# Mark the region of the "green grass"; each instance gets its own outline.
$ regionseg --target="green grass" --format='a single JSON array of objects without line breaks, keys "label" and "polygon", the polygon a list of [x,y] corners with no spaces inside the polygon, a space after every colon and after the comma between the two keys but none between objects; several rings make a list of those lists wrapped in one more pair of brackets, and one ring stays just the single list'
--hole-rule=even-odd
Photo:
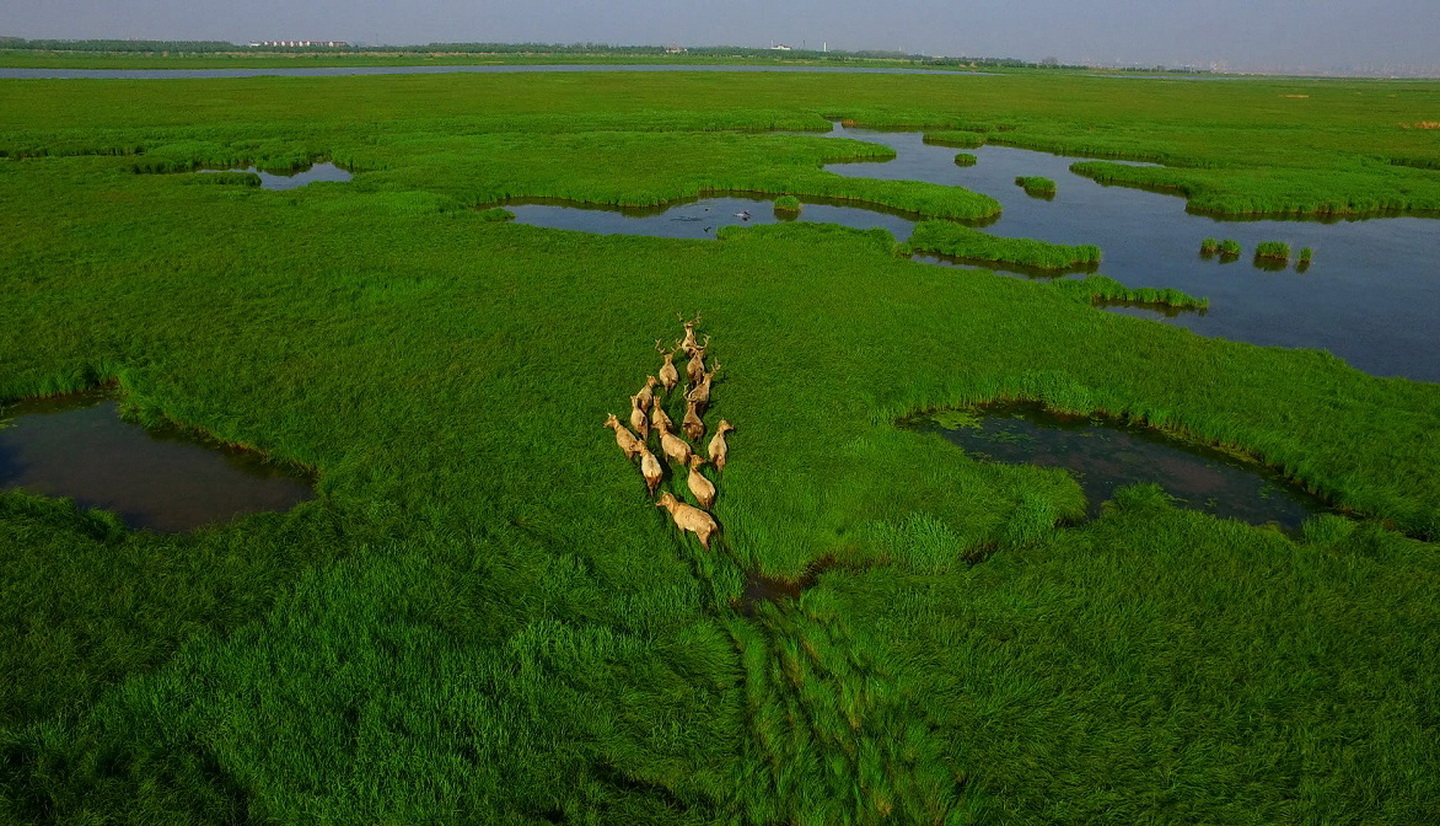
[{"label": "green grass", "polygon": [[[0,819],[19,822],[336,822],[855,823],[900,822],[1426,823],[1440,792],[1440,754],[1433,748],[1440,647],[1440,387],[1364,375],[1325,353],[1228,342],[1086,306],[1115,285],[1098,278],[1044,283],[909,262],[889,234],[802,223],[737,229],[715,242],[579,234],[498,221],[473,207],[520,195],[653,205],[717,186],[876,199],[934,209],[978,202],[905,183],[831,177],[820,165],[889,151],[859,143],[725,130],[823,129],[829,117],[1015,127],[998,133],[1206,155],[1221,171],[1248,151],[1321,166],[1356,151],[1424,154],[1411,133],[1367,124],[1422,121],[1438,96],[1430,84],[1151,83],[1071,78],[713,77],[694,75],[298,79],[147,83],[0,82],[0,355],[0,400],[79,389],[112,377],[136,408],[319,470],[316,501],[184,536],[125,532],[112,517],[17,493],[0,493]],[[993,399],[1031,399],[1065,412],[1103,412],[1254,457],[1369,521],[1319,517],[1298,538],[1172,508],[1145,489],[1127,491],[1090,523],[1078,483],[1059,470],[978,463],[935,436],[896,426],[905,415]],[[725,532],[714,554],[677,535],[600,424],[661,364],[653,346],[699,310],[720,364],[709,422],[736,422],[715,512]],[[209,173],[136,174],[138,162],[280,162],[326,156],[356,171],[354,180],[276,192],[245,185],[191,185]],[[834,563],[798,601],[736,613],[746,570],[794,579],[828,556]],[[1317,90],[1293,128],[1275,126],[1276,87]]]},{"label": "green grass", "polygon": [[1030,239],[995,236],[954,222],[932,220],[918,223],[907,243],[913,251],[934,253],[961,258],[1045,269],[1061,270],[1100,263],[1102,250],[1096,245],[1061,245]]},{"label": "green grass", "polygon": [[1274,259],[1288,263],[1291,256],[1291,251],[1290,247],[1287,243],[1270,241],[1257,243],[1255,253],[1256,257]]},{"label": "green grass", "polygon": [[1037,176],[1017,176],[1014,183],[1031,195],[1052,196],[1056,193],[1057,188],[1054,180],[1049,178]]},{"label": "green grass", "polygon": [[965,167],[977,165],[978,157],[972,153],[961,152],[955,155],[954,162],[956,166]]},{"label": "green grass", "polygon": [[788,195],[784,195],[775,199],[773,208],[776,213],[786,213],[791,215],[795,215],[801,212],[802,206],[800,200],[794,196]]},{"label": "green grass", "polygon": [[927,144],[960,149],[971,149],[983,146],[986,140],[986,136],[980,132],[956,130],[949,130],[945,131],[926,132],[923,137],[923,142]]}]

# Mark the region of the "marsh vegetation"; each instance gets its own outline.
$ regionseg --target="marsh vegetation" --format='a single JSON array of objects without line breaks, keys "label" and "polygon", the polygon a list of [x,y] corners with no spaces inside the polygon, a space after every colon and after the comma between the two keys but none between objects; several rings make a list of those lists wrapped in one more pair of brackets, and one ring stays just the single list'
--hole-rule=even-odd
[{"label": "marsh vegetation", "polygon": [[[1176,288],[1213,298],[1203,320],[1284,304],[1291,326],[1252,314],[1250,330],[1391,334],[1417,294],[1388,269],[1341,275],[1381,249],[1434,251],[1412,222],[1225,227],[1247,247],[1275,237],[1325,248],[1308,278],[1271,278],[1195,262],[1196,225],[1178,198],[1067,177],[1054,202],[1032,201],[1011,183],[1020,172],[1064,178],[1068,164],[997,144],[1175,164],[1143,175],[1258,200],[1279,186],[1287,204],[1322,205],[1353,189],[1420,202],[1437,193],[1432,172],[1352,156],[1427,158],[1426,133],[1392,126],[1426,119],[1440,93],[1427,84],[1284,83],[1316,94],[1291,127],[1273,122],[1276,83],[1116,85],[1116,79],[751,76],[674,73],[141,82],[0,82],[0,220],[0,400],[64,394],[115,376],[142,420],[162,415],[319,473],[314,501],[179,534],[139,531],[55,497],[0,491],[0,819],[25,822],[442,822],[469,817],[519,823],[1426,822],[1440,793],[1440,761],[1427,715],[1440,691],[1440,442],[1440,391],[1434,383],[1370,376],[1327,352],[1223,340],[1089,306],[1097,291]],[[1249,457],[1345,512],[1301,517],[1291,534],[1179,506],[1158,488],[1131,485],[1093,496],[1065,470],[985,460],[895,422],[915,414],[1010,399],[1132,422]],[[775,224],[770,208],[696,239],[564,231],[522,223],[525,197],[648,207],[735,190],[766,196],[854,199],[941,221],[984,221],[1028,251],[1103,246],[1102,276],[1036,281],[908,261],[901,233],[805,220]],[[599,424],[660,370],[677,322],[699,307],[725,361],[705,425],[740,424],[711,514],[724,531],[709,550],[677,528]],[[998,176],[992,188],[913,175],[884,139],[924,148],[921,132],[862,141],[756,132],[827,129],[828,119],[985,134],[974,168],[931,146],[946,175]],[[210,165],[324,157],[358,172],[350,182],[277,191],[132,171],[148,157]],[[1347,282],[1377,302],[1383,322],[1333,323]],[[1092,229],[1110,226],[1165,241],[1149,248]],[[1131,207],[1173,222],[1126,222]]]}]

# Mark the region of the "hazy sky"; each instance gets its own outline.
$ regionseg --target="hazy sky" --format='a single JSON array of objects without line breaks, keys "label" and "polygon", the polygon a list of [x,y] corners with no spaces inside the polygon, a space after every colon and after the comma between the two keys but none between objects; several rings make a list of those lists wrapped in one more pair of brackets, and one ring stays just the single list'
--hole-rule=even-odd
[{"label": "hazy sky", "polygon": [[774,42],[843,49],[896,49],[933,54],[1153,64],[1208,64],[1218,60],[1237,66],[1314,67],[1348,65],[1440,65],[1440,0],[984,0],[868,0],[436,0],[3,0],[0,4],[0,35],[42,38],[208,39],[241,42],[263,39],[326,39],[403,44],[439,41],[558,42],[588,41],[621,44],[741,45],[764,46]]}]

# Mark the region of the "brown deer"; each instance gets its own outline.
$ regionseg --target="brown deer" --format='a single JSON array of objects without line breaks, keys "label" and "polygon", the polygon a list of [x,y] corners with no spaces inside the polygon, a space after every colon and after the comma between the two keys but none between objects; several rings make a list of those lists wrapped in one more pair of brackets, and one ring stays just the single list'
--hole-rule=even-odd
[{"label": "brown deer", "polygon": [[645,385],[635,398],[638,400],[635,405],[643,410],[649,408],[653,397],[653,388],[660,383],[659,379],[654,376],[647,376]]},{"label": "brown deer", "polygon": [[677,527],[683,531],[688,531],[696,534],[704,548],[708,550],[711,536],[719,531],[718,525],[708,513],[678,500],[673,494],[667,492],[661,495],[655,506],[666,508]]},{"label": "brown deer", "polygon": [[713,483],[700,473],[699,468],[705,461],[700,455],[693,455],[690,461],[687,484],[691,493],[703,509],[710,510],[713,506],[716,496],[716,489]]},{"label": "brown deer", "polygon": [[660,434],[660,444],[665,455],[680,466],[687,465],[692,454],[689,444],[679,437],[667,430],[662,430]]},{"label": "brown deer", "polygon": [[701,319],[701,315],[698,312],[694,319],[686,321],[677,313],[677,319],[681,321],[685,330],[685,336],[681,347],[687,356],[693,357],[696,351],[703,350],[696,340],[695,331],[695,327]]},{"label": "brown deer", "polygon": [[682,428],[690,440],[698,444],[705,434],[705,426],[701,418],[699,405],[690,400],[687,404],[686,412],[682,422]]},{"label": "brown deer", "polygon": [[614,430],[616,442],[625,454],[627,459],[633,460],[643,448],[643,443],[621,424],[613,413],[609,415],[603,426]]},{"label": "brown deer", "polygon": [[653,496],[663,477],[663,469],[657,458],[648,449],[643,443],[639,445],[640,469],[647,486],[648,495]]},{"label": "brown deer", "polygon": [[714,465],[717,470],[722,470],[727,462],[728,448],[725,438],[726,433],[735,429],[727,420],[722,419],[708,446],[708,454],[710,462]]},{"label": "brown deer", "polygon": [[695,350],[687,364],[686,370],[688,383],[692,386],[698,384],[703,378],[705,374],[704,357],[709,344],[710,337],[706,335],[706,345]]},{"label": "brown deer", "polygon": [[673,429],[673,423],[663,407],[661,398],[655,397],[652,401],[652,410],[650,419],[652,428],[659,431],[667,431]]},{"label": "brown deer", "polygon": [[707,409],[714,375],[722,368],[717,360],[714,369],[703,372],[703,376],[685,396],[687,402],[696,406],[701,414]]},{"label": "brown deer", "polygon": [[648,440],[649,423],[645,410],[639,405],[639,396],[630,396],[632,407],[630,414],[630,423],[632,428],[638,433],[641,440]]},{"label": "brown deer", "polygon": [[660,340],[656,339],[656,350],[661,353],[664,358],[664,363],[660,369],[658,377],[667,394],[672,391],[679,382],[679,373],[673,362],[674,356],[678,347],[667,352],[660,345]]}]

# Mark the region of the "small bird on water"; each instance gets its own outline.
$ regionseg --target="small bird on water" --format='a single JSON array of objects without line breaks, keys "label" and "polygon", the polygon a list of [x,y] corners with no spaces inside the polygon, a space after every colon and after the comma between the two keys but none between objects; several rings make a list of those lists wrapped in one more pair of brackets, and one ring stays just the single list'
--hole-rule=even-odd
[{"label": "small bird on water", "polygon": [[735,216],[740,218],[744,221],[748,221],[751,216],[750,212],[747,209],[742,211],[735,214]]}]

